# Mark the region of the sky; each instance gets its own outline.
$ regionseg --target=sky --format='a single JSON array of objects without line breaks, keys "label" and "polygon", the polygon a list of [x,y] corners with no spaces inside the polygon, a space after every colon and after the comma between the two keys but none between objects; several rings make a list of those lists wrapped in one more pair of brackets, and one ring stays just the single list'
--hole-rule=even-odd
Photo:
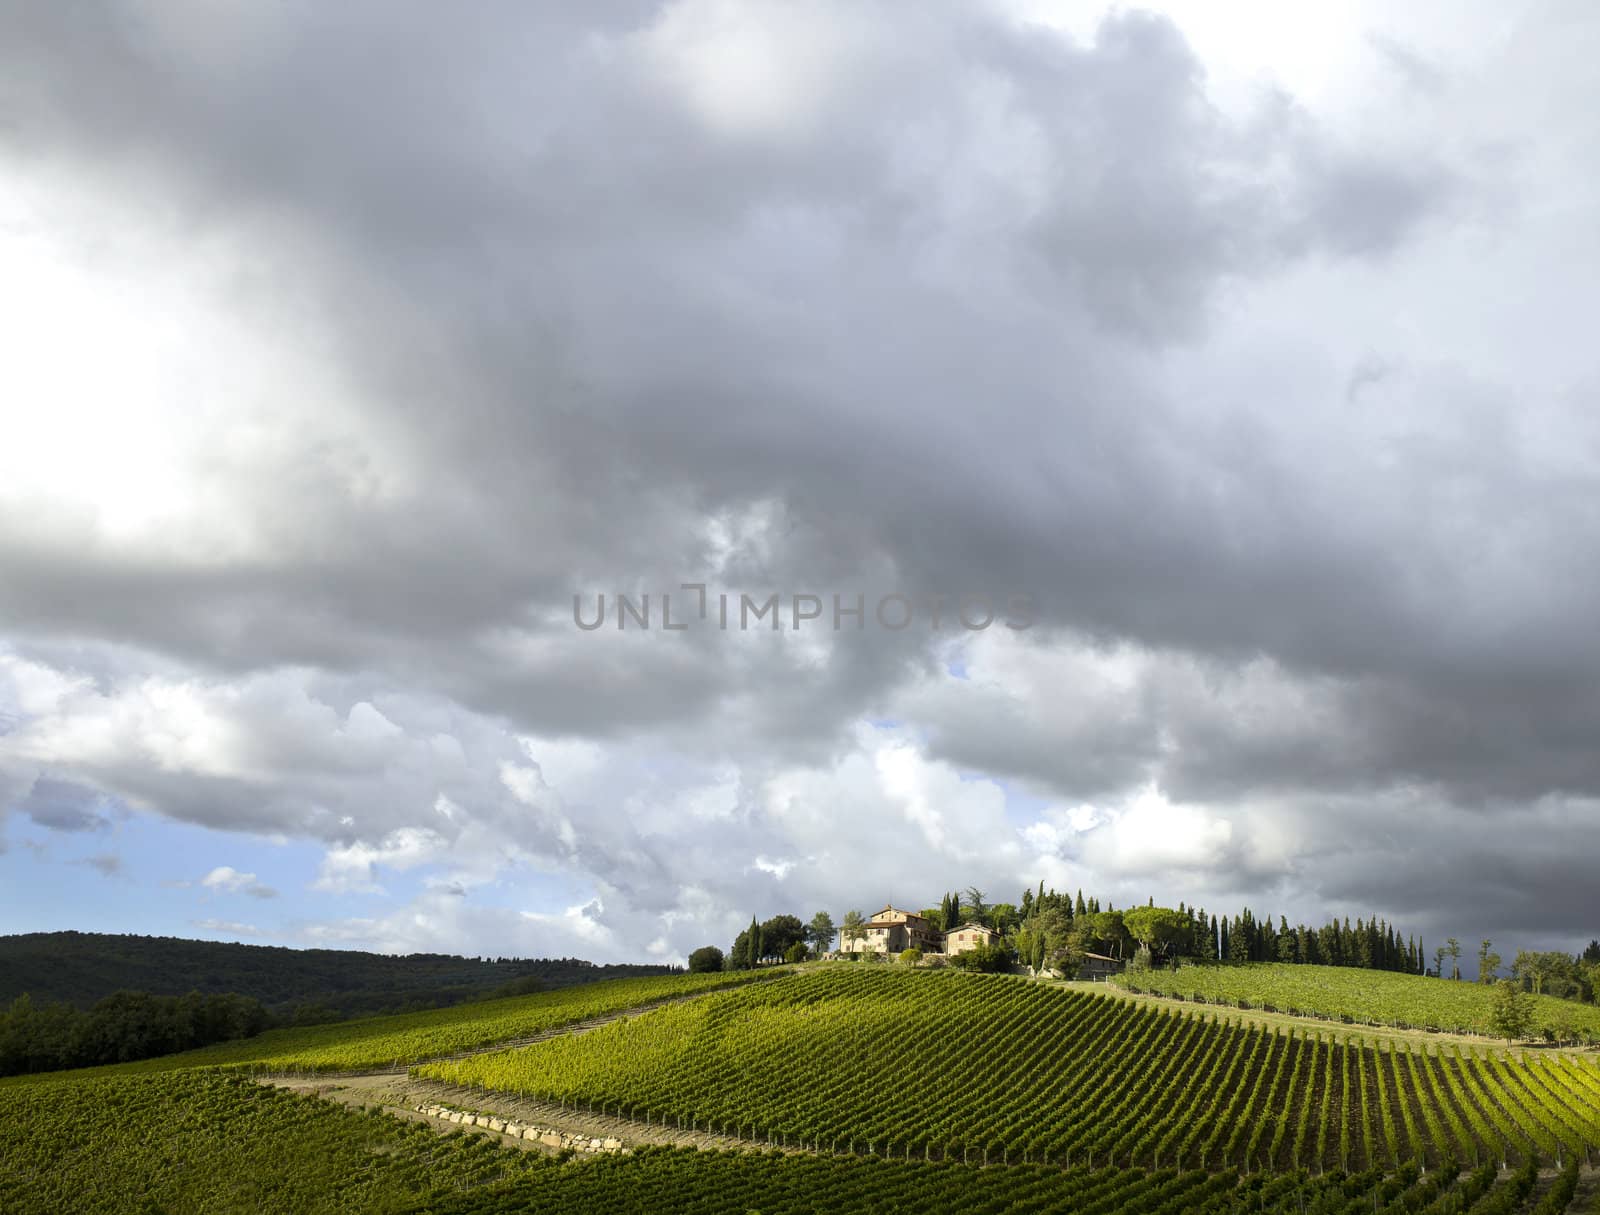
[{"label": "sky", "polygon": [[0,932],[73,928],[383,950],[676,962],[760,916],[927,905],[970,885],[1003,902],[1034,886],[1307,920],[1380,915],[1424,940],[1575,949],[1600,933],[1600,385],[1592,334],[1600,280],[1600,88],[1588,59],[1600,16],[1589,3],[1203,4],[745,2],[380,4],[0,3]]}]

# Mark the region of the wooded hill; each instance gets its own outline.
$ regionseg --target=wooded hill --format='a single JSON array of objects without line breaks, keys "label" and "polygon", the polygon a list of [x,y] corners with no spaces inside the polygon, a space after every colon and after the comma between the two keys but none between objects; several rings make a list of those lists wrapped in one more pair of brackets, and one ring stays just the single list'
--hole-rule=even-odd
[{"label": "wooded hill", "polygon": [[605,979],[673,973],[674,967],[645,965],[599,965],[579,959],[479,959],[437,954],[387,955],[348,950],[290,948],[146,936],[65,932],[0,936],[0,1009],[25,993],[37,1004],[61,1000],[83,1009],[116,991],[131,990],[161,995],[232,993],[257,999],[271,1011],[284,1016],[305,1005],[331,1015],[349,1016],[422,1007],[437,1007],[486,996],[512,984],[514,991],[540,990]]}]

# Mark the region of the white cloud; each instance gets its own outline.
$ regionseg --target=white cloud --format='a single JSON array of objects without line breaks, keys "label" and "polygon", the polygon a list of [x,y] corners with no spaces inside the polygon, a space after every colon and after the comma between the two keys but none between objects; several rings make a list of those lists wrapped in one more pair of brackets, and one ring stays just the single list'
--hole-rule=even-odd
[{"label": "white cloud", "polygon": [[380,867],[401,871],[444,858],[450,845],[443,835],[429,829],[405,827],[391,832],[376,844],[357,842],[328,849],[312,888],[335,893],[383,893],[376,879]]},{"label": "white cloud", "polygon": [[255,873],[241,872],[229,866],[217,866],[200,879],[200,886],[212,892],[234,894],[240,893],[263,899],[276,897],[278,892],[260,882]]},{"label": "white cloud", "polygon": [[763,0],[681,0],[666,6],[656,21],[638,38],[638,49],[645,61],[698,118],[720,135],[771,141],[814,133],[826,113],[842,106],[852,71],[864,58],[862,42],[880,34],[874,24],[858,20],[854,6],[833,4],[803,7]]},{"label": "white cloud", "polygon": [[190,921],[192,926],[204,932],[215,933],[230,936],[259,936],[264,934],[256,925],[242,922],[209,918]]},{"label": "white cloud", "polygon": [[1094,871],[1118,878],[1133,876],[1159,877],[1174,870],[1208,870],[1221,868],[1231,857],[1235,849],[1233,825],[1229,820],[1201,807],[1173,804],[1152,787],[1137,794],[1127,806],[1111,813],[1106,823],[1084,834],[1080,856]]},{"label": "white cloud", "polygon": [[558,937],[566,935],[582,943],[591,950],[609,953],[616,951],[618,942],[614,933],[603,921],[604,905],[598,899],[585,904],[568,907],[558,915],[525,911],[521,913],[524,920],[543,931],[553,931]]}]

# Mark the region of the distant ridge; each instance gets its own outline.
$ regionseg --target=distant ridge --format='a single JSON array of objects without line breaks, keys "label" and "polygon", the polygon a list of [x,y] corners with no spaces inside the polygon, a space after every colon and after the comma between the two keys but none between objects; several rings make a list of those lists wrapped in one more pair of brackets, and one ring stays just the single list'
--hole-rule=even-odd
[{"label": "distant ridge", "polygon": [[663,965],[599,965],[577,958],[484,960],[443,954],[386,955],[354,950],[314,949],[204,941],[173,937],[64,932],[0,935],[0,1009],[25,992],[38,1002],[63,1001],[85,1008],[118,989],[162,994],[232,992],[258,999],[272,1011],[283,1014],[301,1005],[318,1006],[346,1016],[452,1004],[489,995],[509,983],[528,991],[612,978],[666,974],[682,968]]}]

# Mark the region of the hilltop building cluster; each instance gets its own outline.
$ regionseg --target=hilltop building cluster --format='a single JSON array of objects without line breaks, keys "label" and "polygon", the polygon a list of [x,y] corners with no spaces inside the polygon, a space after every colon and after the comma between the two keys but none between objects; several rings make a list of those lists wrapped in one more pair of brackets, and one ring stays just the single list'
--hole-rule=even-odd
[{"label": "hilltop building cluster", "polygon": [[955,955],[995,941],[1000,934],[983,923],[967,922],[947,932],[941,929],[930,919],[920,914],[899,909],[889,904],[865,921],[858,930],[862,935],[844,943],[844,951],[898,954],[907,949],[918,949],[925,955]]},{"label": "hilltop building cluster", "polygon": [[[983,948],[993,947],[1002,940],[1002,934],[984,923],[975,921],[964,922],[949,930],[942,930],[927,916],[897,908],[890,903],[852,931],[853,939],[842,942],[842,951],[894,955],[917,949],[926,959],[952,958]],[[1097,953],[1085,953],[1078,974],[1079,978],[1102,978],[1121,971],[1125,963],[1120,959]]]}]

